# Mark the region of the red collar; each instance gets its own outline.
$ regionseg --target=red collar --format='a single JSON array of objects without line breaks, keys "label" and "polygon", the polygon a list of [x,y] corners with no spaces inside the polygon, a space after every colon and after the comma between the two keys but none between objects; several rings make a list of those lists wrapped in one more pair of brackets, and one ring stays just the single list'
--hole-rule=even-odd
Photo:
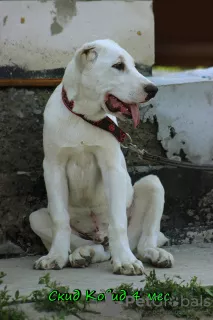
[{"label": "red collar", "polygon": [[73,100],[69,101],[67,95],[66,91],[63,86],[62,91],[62,99],[64,104],[67,108],[70,111],[74,114],[80,117],[86,121],[87,122],[93,125],[111,133],[118,141],[122,143],[125,139],[127,136],[127,134],[123,131],[108,117],[106,117],[98,121],[93,121],[86,119],[84,115],[73,112],[74,102]]}]

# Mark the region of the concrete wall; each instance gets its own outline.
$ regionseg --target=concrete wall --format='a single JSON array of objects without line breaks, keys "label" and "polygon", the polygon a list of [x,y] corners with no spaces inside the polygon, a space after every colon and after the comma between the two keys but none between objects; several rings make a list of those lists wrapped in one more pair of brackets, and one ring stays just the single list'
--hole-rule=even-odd
[{"label": "concrete wall", "polygon": [[36,1],[0,1],[0,47],[1,52],[0,67],[5,66],[18,66],[26,70],[40,70],[47,69],[64,68],[71,59],[76,49],[84,43],[93,40],[103,38],[110,38],[116,41],[130,52],[138,63],[148,66],[152,66],[154,62],[154,21],[151,0],[139,1],[77,1],[75,8],[74,1],[61,0],[50,1],[34,0]]},{"label": "concrete wall", "polygon": [[158,121],[158,132],[157,137],[166,153],[168,159],[176,155],[181,156],[182,160],[187,160],[193,163],[200,164],[213,164],[213,68],[211,68],[211,76],[208,69],[200,71],[200,77],[197,72],[191,72],[191,75],[187,73],[181,73],[174,76],[168,76],[156,78],[154,76],[152,79],[159,87],[159,91],[156,97],[153,101],[153,108],[146,113],[146,119]]}]

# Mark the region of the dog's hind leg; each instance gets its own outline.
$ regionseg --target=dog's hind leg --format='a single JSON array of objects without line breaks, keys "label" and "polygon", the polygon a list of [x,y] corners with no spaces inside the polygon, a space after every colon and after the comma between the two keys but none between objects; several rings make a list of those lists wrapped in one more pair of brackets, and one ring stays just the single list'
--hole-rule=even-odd
[{"label": "dog's hind leg", "polygon": [[29,219],[31,228],[34,232],[34,233],[40,237],[44,245],[48,252],[49,252],[51,246],[52,240],[52,222],[48,212],[48,210],[47,208],[43,208],[31,213]]},{"label": "dog's hind leg", "polygon": [[[94,244],[94,242],[90,240],[86,240],[81,238],[77,235],[71,232],[71,241],[70,248],[73,253],[68,257],[72,266],[77,267],[81,267],[86,266],[90,263],[105,261],[111,258],[109,252],[105,251],[103,246],[101,245]],[[52,242],[52,230],[53,224],[47,208],[43,208],[32,213],[29,218],[30,222],[31,229],[40,237],[44,245],[49,252]]]},{"label": "dog's hind leg", "polygon": [[134,197],[131,212],[131,216],[128,228],[128,235],[130,247],[132,251],[136,251],[136,255],[142,262],[151,262],[151,264],[157,267],[172,267],[174,260],[172,255],[164,249],[158,248],[167,242],[168,240],[160,231],[160,224],[163,212],[164,204],[164,189],[158,177],[153,175],[149,175],[136,182],[134,186]]}]

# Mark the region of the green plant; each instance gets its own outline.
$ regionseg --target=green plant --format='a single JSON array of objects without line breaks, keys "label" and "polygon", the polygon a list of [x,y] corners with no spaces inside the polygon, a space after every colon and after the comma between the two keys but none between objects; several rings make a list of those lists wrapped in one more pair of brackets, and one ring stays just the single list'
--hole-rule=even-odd
[{"label": "green plant", "polygon": [[[205,287],[201,286],[196,277],[192,278],[188,284],[178,276],[177,276],[172,279],[168,277],[164,276],[164,280],[159,280],[156,275],[155,270],[154,270],[141,281],[145,281],[145,285],[143,289],[134,289],[132,285],[123,284],[115,289],[116,293],[123,289],[127,291],[128,295],[135,296],[139,295],[143,301],[143,307],[137,303],[138,299],[127,307],[140,311],[145,316],[164,313],[168,313],[172,314],[178,318],[183,317],[187,319],[193,319],[195,320],[200,319],[198,315],[201,311],[203,315],[209,316],[213,316],[213,286]],[[154,297],[154,302],[150,299]],[[178,282],[174,279],[179,279]],[[159,296],[161,299],[157,300]]]},{"label": "green plant", "polygon": [[[39,279],[39,284],[43,284],[45,287],[39,290],[35,290],[27,296],[21,296],[18,290],[15,293],[14,297],[10,295],[6,285],[0,292],[0,320],[28,320],[27,316],[24,312],[19,310],[18,307],[20,304],[29,303],[34,303],[35,308],[39,311],[55,312],[57,316],[53,316],[53,320],[62,320],[65,316],[70,314],[74,315],[80,319],[82,319],[78,314],[79,311],[85,311],[86,309],[85,297],[83,295],[78,302],[74,302],[70,301],[67,304],[67,301],[57,301],[51,302],[48,298],[50,291],[56,290],[61,293],[69,293],[69,287],[63,286],[55,281],[51,281],[49,273]],[[3,283],[2,279],[6,274],[2,272],[0,274],[0,284]]]},{"label": "green plant", "polygon": [[[159,314],[171,314],[178,318],[183,318],[196,320],[200,319],[199,314],[213,317],[213,286],[205,287],[202,286],[194,276],[188,284],[178,276],[171,278],[165,276],[163,280],[158,279],[154,270],[140,282],[144,282],[144,289],[136,289],[131,285],[123,284],[113,290],[114,294],[119,293],[124,289],[128,296],[134,296],[134,302],[125,306],[125,299],[124,306],[131,309],[141,313],[141,316],[156,316],[159,318]],[[30,320],[25,313],[18,308],[22,303],[34,303],[35,308],[39,311],[54,312],[55,314],[51,320],[64,320],[65,316],[70,314],[74,315],[80,319],[84,319],[78,314],[85,311],[88,312],[86,299],[83,294],[77,302],[73,301],[57,301],[51,302],[48,298],[51,291],[55,290],[61,293],[69,293],[69,287],[63,286],[59,283],[50,279],[50,275],[47,274],[39,279],[39,284],[45,285],[42,289],[34,291],[27,296],[20,295],[19,291],[16,291],[14,296],[11,296],[6,285],[0,292],[0,320]],[[5,273],[0,272],[0,284],[2,284]],[[202,296],[202,303],[195,306],[195,301],[200,301]],[[188,306],[183,304],[183,299],[187,299]],[[139,305],[139,298],[143,302],[143,306]],[[48,318],[40,318],[40,320],[45,320],[50,319],[49,315]],[[207,304],[204,303],[206,298],[210,302]]]}]

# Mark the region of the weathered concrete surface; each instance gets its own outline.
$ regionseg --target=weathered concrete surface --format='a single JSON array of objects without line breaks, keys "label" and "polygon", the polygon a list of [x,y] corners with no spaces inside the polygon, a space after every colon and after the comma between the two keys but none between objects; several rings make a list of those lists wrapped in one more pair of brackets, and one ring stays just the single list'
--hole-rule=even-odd
[{"label": "weathered concrete surface", "polygon": [[[103,262],[105,263],[94,264],[84,269],[77,269],[67,268],[60,270],[49,270],[52,280],[56,280],[62,284],[62,285],[69,286],[71,291],[79,287],[84,293],[86,289],[91,289],[99,292],[103,289],[114,288],[124,283],[129,284],[133,283],[136,288],[143,288],[144,283],[140,281],[145,278],[142,276],[131,276],[113,275],[110,262]],[[175,264],[174,268],[166,269],[155,269],[157,278],[164,279],[164,273],[169,277],[178,276],[182,277],[178,281],[184,280],[188,282],[193,276],[197,276],[203,285],[213,285],[212,264],[213,266],[213,244],[207,243],[209,244],[185,245],[166,247],[165,249],[174,254]],[[0,260],[0,271],[4,271],[7,275],[4,279],[4,283],[8,286],[9,291],[14,292],[19,289],[21,294],[28,294],[33,290],[43,288],[38,283],[39,278],[46,274],[48,271],[34,270],[33,267],[33,263],[39,256],[32,256],[30,257],[4,259]],[[145,264],[145,272],[149,273],[153,268]]]},{"label": "weathered concrete surface", "polygon": [[[145,276],[120,276],[112,274],[110,262],[93,265],[85,269],[72,269],[68,268],[58,271],[50,270],[51,279],[55,280],[63,285],[70,287],[70,293],[75,289],[81,289],[83,294],[88,289],[100,292],[109,288],[115,288],[123,283],[130,284],[139,289],[143,288],[145,282],[141,282]],[[213,244],[204,244],[200,246],[191,245],[173,246],[166,249],[173,253],[176,261],[174,268],[168,269],[156,269],[156,274],[159,279],[165,279],[165,276],[171,278],[175,277],[175,281],[180,282],[183,280],[189,282],[193,276],[196,276],[202,285],[213,285],[212,267],[213,261]],[[1,261],[0,271],[4,271],[7,275],[4,279],[4,285],[6,284],[10,293],[14,293],[18,289],[23,296],[29,294],[34,290],[40,289],[44,286],[38,284],[39,278],[48,272],[43,271],[33,270],[32,265],[34,261],[37,257],[28,257],[26,258],[6,259]],[[105,303],[95,305],[91,308],[102,313],[101,315],[87,314],[82,314],[82,318],[87,320],[94,319],[92,320],[106,319],[110,320],[115,319],[127,319],[140,320],[142,315],[131,310],[123,311],[111,317],[106,317],[104,311]],[[21,307],[29,315],[31,320],[36,320],[40,317],[46,315],[50,316],[52,314],[38,313],[34,310],[32,305],[26,305]],[[176,319],[172,316],[168,315],[161,315],[163,316],[148,317],[149,320],[171,320]],[[66,320],[76,320],[74,316],[68,316]],[[146,272],[149,273],[153,268],[146,266]],[[202,320],[207,319],[203,316]],[[181,279],[177,278],[178,275]]]},{"label": "weathered concrete surface", "polygon": [[[44,249],[38,238],[30,229],[28,219],[30,212],[47,205],[42,166],[43,157],[42,144],[43,109],[53,89],[11,89],[0,89],[1,110],[0,115],[0,144],[1,148],[0,167],[0,245],[0,255],[13,255],[33,252],[41,253]],[[130,170],[134,169],[131,174],[133,182],[140,177],[152,172],[159,176],[165,188],[166,194],[165,210],[162,222],[162,228],[175,244],[182,243],[212,241],[213,218],[213,179],[211,173],[189,170],[185,170],[154,167],[141,167],[142,162],[135,154],[128,152],[126,156],[128,166]],[[137,145],[145,148],[150,152],[160,155],[165,155],[165,152],[157,140],[158,126],[157,122],[152,123],[148,122],[141,124],[137,130],[133,129],[131,122],[120,123],[123,129],[130,134]],[[139,167],[140,171],[135,170]]]},{"label": "weathered concrete surface", "polygon": [[206,73],[203,71],[204,76],[186,74],[182,74],[174,76],[169,74],[162,77],[152,77],[151,80],[159,86],[159,91],[152,102],[153,108],[146,113],[146,119],[158,121],[158,132],[157,137],[166,151],[167,157],[170,158],[174,155],[181,155],[182,159],[186,159],[193,163],[202,164],[213,164],[213,142],[212,138],[213,134],[213,72],[211,77],[209,76],[212,71],[207,69]]},{"label": "weathered concrete surface", "polygon": [[[102,314],[95,314],[87,312],[79,312],[78,315],[80,315],[82,320],[130,320],[128,319],[135,320],[177,320],[177,317],[174,316],[166,312],[164,313],[166,314],[159,314],[155,316],[143,316],[143,315],[140,311],[128,310],[124,310],[123,308],[117,316],[105,316]],[[36,320],[40,319],[43,320],[43,317],[46,317],[46,319],[50,319],[52,320],[51,316],[55,316],[53,312],[40,312],[36,311],[33,305],[34,304],[24,304],[26,305],[22,305],[19,309],[23,310],[28,316],[30,320]],[[102,309],[106,308],[105,303],[101,303],[97,305],[95,309],[94,307],[94,311],[99,312],[101,313]],[[70,315],[65,317],[65,320],[77,320],[80,318],[78,318],[74,315]],[[203,316],[202,314],[199,314],[199,320],[212,320],[212,317]],[[178,316],[178,320],[186,320],[186,318],[183,318]]]},{"label": "weathered concrete surface", "polygon": [[154,63],[154,20],[152,8],[152,0],[140,1],[77,1],[76,9],[72,1],[63,0],[47,1],[35,0],[37,1],[0,1],[0,17],[1,37],[0,41],[1,53],[0,67],[5,66],[15,66],[27,70],[45,70],[65,67],[71,59],[76,49],[86,42],[104,38],[108,38],[113,39],[132,54],[137,63],[152,66]]}]

